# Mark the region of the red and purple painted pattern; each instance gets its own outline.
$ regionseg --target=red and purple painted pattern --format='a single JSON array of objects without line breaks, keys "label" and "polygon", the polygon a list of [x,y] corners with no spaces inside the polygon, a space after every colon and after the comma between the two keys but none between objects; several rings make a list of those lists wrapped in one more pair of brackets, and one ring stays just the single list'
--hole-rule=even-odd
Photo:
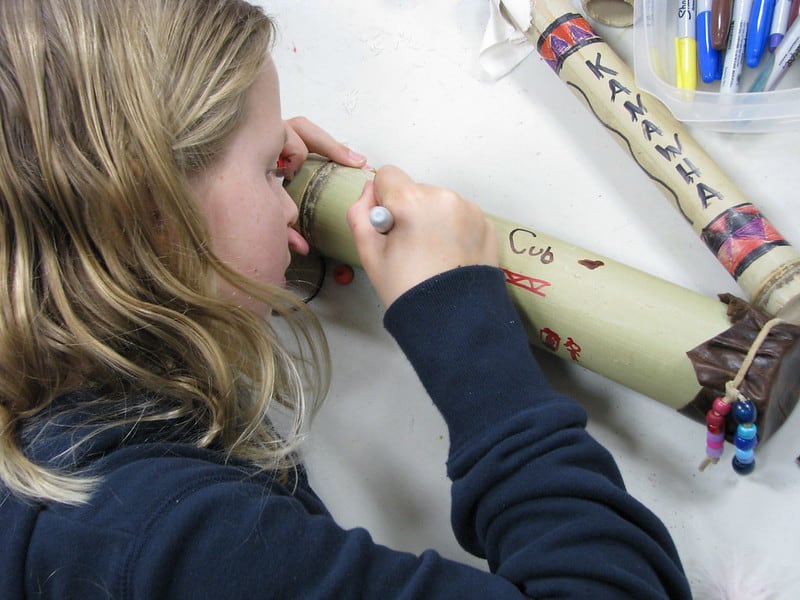
[{"label": "red and purple painted pattern", "polygon": [[734,278],[738,278],[754,261],[776,247],[789,245],[775,227],[761,215],[754,205],[746,203],[734,207],[725,211],[715,219],[703,230],[702,239]]},{"label": "red and purple painted pattern", "polygon": [[559,73],[564,61],[572,54],[587,45],[604,41],[592,29],[590,25],[583,16],[577,13],[569,13],[562,16],[552,23],[541,35],[537,43],[537,49],[542,58],[548,63],[555,72]]}]

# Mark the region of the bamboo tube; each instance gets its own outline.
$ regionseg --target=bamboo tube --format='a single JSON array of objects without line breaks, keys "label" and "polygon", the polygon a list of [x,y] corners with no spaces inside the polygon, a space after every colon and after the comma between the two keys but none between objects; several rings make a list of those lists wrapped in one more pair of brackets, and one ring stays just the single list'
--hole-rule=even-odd
[{"label": "bamboo tube", "polygon": [[501,2],[501,9],[507,19],[529,39],[542,57],[593,113],[681,213],[738,283],[754,305],[771,316],[800,303],[800,255],[730,180],[691,136],[687,128],[675,119],[662,103],[636,86],[633,74],[625,63],[592,29],[583,16],[575,12],[570,0],[532,0],[530,24],[518,22]]},{"label": "bamboo tube", "polygon": [[[552,237],[537,229],[516,224],[496,216],[487,215],[496,228],[500,245],[500,263],[506,275],[509,294],[525,322],[531,343],[547,349],[566,360],[574,362],[676,409],[682,409],[693,400],[701,388],[686,352],[731,327],[724,304],[715,300]],[[346,212],[359,195],[370,173],[343,167],[311,157],[286,188],[298,205],[300,231],[321,254],[358,267],[359,260],[346,220]]]}]

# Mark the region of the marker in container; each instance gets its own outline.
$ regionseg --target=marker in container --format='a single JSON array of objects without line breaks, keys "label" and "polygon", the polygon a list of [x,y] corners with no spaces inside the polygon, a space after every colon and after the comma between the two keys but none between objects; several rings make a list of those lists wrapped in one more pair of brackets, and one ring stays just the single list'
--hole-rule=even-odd
[{"label": "marker in container", "polygon": [[777,0],[773,15],[768,44],[769,51],[773,53],[785,35],[789,24],[789,18],[792,5],[792,0]]},{"label": "marker in container", "polygon": [[714,48],[712,44],[711,33],[711,8],[712,0],[698,0],[697,9],[696,40],[697,38],[697,52],[700,74],[702,79],[705,83],[709,83],[718,78],[721,70],[720,65],[721,58],[720,51]]},{"label": "marker in container", "polygon": [[753,0],[751,10],[747,32],[746,47],[746,60],[748,67],[753,68],[758,66],[765,51],[768,39],[775,7],[775,0]]},{"label": "marker in container", "polygon": [[695,29],[696,0],[681,0],[679,6],[677,14],[677,33],[675,39],[676,85],[680,89],[695,90],[697,80],[697,45]]},{"label": "marker in container", "polygon": [[783,40],[774,53],[770,56],[770,60],[764,68],[750,90],[754,92],[761,91],[772,91],[777,85],[800,54],[800,19],[797,19],[789,28]]},{"label": "marker in container", "polygon": [[394,227],[394,219],[392,214],[389,210],[382,206],[373,206],[369,212],[369,219],[371,224],[379,233],[386,234]]},{"label": "marker in container", "polygon": [[732,15],[732,10],[733,0],[712,0],[712,15],[711,20],[712,44],[715,49],[720,50],[725,50],[727,46]]},{"label": "marker in container", "polygon": [[749,17],[754,0],[735,0],[733,5],[728,47],[725,56],[720,87],[720,93],[735,93],[739,91],[740,79],[743,67]]}]

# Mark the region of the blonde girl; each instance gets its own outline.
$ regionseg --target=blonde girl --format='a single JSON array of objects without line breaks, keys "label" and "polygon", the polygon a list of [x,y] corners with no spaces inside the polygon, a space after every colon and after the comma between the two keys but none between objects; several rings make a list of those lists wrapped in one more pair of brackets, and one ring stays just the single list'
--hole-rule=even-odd
[{"label": "blonde girl", "polygon": [[[0,4],[0,457],[0,598],[31,598],[344,598],[689,597],[678,555],[661,522],[626,493],[613,460],[585,431],[585,412],[549,388],[527,346],[524,332],[505,293],[493,230],[477,206],[448,191],[415,183],[396,167],[382,167],[347,216],[365,268],[387,310],[385,323],[411,361],[450,428],[454,531],[465,548],[488,559],[487,572],[446,560],[431,551],[415,557],[378,546],[364,530],[340,529],[308,484],[296,448],[328,386],[328,354],[318,322],[284,286],[291,252],[306,253],[309,245],[294,229],[298,211],[282,187],[311,151],[356,168],[366,161],[307,120],[282,118],[276,70],[268,53],[275,27],[262,10],[242,0],[3,0]],[[367,212],[382,203],[395,214],[395,228],[386,236],[370,228]]]}]

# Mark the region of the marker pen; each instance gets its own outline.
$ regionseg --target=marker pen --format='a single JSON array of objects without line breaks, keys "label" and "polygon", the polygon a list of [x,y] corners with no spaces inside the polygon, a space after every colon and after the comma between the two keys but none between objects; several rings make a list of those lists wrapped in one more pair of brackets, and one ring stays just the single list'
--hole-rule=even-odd
[{"label": "marker pen", "polygon": [[735,93],[739,91],[740,79],[743,67],[749,17],[754,0],[734,0],[733,5],[728,47],[725,56],[720,87],[720,93]]},{"label": "marker pen", "polygon": [[712,0],[711,34],[713,47],[718,50],[725,50],[727,46],[731,21],[733,0]]},{"label": "marker pen", "polygon": [[382,206],[373,206],[369,212],[369,219],[371,224],[379,233],[386,234],[394,227],[394,219],[392,213],[386,208]]},{"label": "marker pen", "polygon": [[773,16],[768,44],[769,51],[773,53],[785,35],[789,24],[789,18],[792,5],[792,0],[777,0]]},{"label": "marker pen", "polygon": [[721,59],[720,52],[713,47],[711,36],[711,8],[712,0],[698,0],[697,9],[696,37],[697,43],[697,52],[700,74],[702,79],[705,83],[709,83],[713,81],[717,78],[719,71],[719,64]]},{"label": "marker pen", "polygon": [[773,15],[775,7],[775,0],[754,0],[752,4],[747,32],[746,45],[746,62],[749,67],[753,68],[758,67],[767,44]]},{"label": "marker pen", "polygon": [[692,90],[696,88],[697,76],[697,45],[695,29],[696,0],[681,0],[677,11],[677,31],[675,41],[676,83],[677,88]]},{"label": "marker pen", "polygon": [[773,59],[763,70],[749,91],[770,91],[774,89],[800,54],[800,19],[796,19],[788,30],[781,43],[770,57]]}]

